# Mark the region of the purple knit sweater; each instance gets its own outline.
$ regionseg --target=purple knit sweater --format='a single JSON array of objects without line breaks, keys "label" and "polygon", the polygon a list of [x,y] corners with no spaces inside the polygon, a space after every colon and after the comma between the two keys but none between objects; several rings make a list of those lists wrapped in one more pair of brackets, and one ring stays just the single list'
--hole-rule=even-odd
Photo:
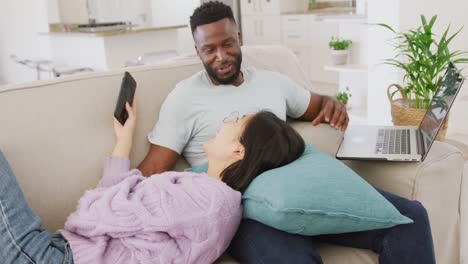
[{"label": "purple knit sweater", "polygon": [[103,177],[99,183],[97,188],[86,192],[79,201],[76,211],[69,216],[61,233],[69,241],[75,264],[98,263],[126,264],[139,263],[144,264],[195,263],[206,264],[214,262],[227,248],[237,229],[242,216],[241,194],[229,187],[223,182],[207,175],[188,172],[169,172],[147,178],[143,177],[138,169],[129,171],[130,163],[127,158],[109,157],[105,160]]}]

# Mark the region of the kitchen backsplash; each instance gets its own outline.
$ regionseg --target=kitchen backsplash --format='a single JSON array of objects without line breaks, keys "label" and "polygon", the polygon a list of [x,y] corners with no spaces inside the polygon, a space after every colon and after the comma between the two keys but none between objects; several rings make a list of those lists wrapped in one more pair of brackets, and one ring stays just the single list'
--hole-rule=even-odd
[{"label": "kitchen backsplash", "polygon": [[354,1],[348,0],[349,1],[337,0],[315,0],[315,3],[314,8],[322,8],[341,7],[348,7],[352,6],[352,2]]}]

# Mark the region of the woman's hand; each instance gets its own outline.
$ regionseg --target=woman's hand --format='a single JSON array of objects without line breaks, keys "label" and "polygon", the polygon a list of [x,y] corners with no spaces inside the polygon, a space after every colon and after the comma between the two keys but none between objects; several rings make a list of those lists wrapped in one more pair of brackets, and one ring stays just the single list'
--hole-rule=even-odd
[{"label": "woman's hand", "polygon": [[130,153],[132,144],[134,131],[136,126],[136,112],[137,114],[136,107],[137,109],[136,100],[135,96],[132,103],[132,106],[127,102],[125,106],[128,114],[128,117],[123,126],[114,116],[114,130],[116,138],[116,143],[112,155],[115,156],[125,157],[129,158]]},{"label": "woman's hand", "polygon": [[128,102],[127,101],[125,105],[128,116],[127,120],[126,120],[124,125],[120,125],[122,124],[114,117],[114,130],[117,141],[124,137],[127,138],[127,137],[132,138],[136,125],[136,98],[134,97],[132,104],[134,106],[130,106]]}]

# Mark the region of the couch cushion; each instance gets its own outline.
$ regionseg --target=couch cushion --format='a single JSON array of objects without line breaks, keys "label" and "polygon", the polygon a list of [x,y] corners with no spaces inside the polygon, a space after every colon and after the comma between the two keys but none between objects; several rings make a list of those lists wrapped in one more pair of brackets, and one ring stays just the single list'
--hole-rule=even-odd
[{"label": "couch cushion", "polygon": [[[371,251],[362,249],[340,246],[339,245],[323,244],[319,244],[315,245],[315,248],[319,253],[324,263],[336,264],[340,264],[344,263],[349,264],[374,264],[378,263],[378,255]],[[214,264],[238,264],[238,262],[227,254],[224,254],[221,258],[217,260]]]},{"label": "couch cushion", "polygon": [[400,224],[412,223],[412,220],[400,214],[397,209],[382,196],[376,190],[350,169],[334,158],[319,151],[312,145],[307,145],[303,155],[295,161],[285,166],[262,173],[252,182],[243,195],[244,217],[249,218],[281,230],[291,233],[307,235],[331,234],[364,231],[391,227]]},{"label": "couch cushion", "polygon": [[[321,152],[312,145],[307,145],[304,153],[299,159],[285,166],[264,172],[254,179],[243,195],[244,217],[249,218],[286,232],[307,235],[331,234],[363,231],[390,227],[400,224],[412,223],[412,220],[400,214],[398,210],[365,181],[342,163],[334,158]],[[198,172],[207,171],[207,164],[192,169],[192,171]]]}]

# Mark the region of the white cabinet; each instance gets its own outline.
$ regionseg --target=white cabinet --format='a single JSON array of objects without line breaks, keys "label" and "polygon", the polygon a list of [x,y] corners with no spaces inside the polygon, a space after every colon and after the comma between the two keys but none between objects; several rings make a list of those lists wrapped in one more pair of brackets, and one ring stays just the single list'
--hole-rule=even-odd
[{"label": "white cabinet", "polygon": [[281,26],[282,44],[283,44],[289,47],[295,52],[309,77],[311,81],[321,83],[338,83],[338,76],[336,73],[324,70],[324,65],[328,64],[329,60],[328,44],[331,36],[338,34],[338,27],[336,24],[324,23],[322,21],[318,21],[314,15],[283,15],[281,18]]},{"label": "white cabinet", "polygon": [[303,0],[241,0],[240,5],[242,20],[243,43],[248,45],[265,44],[281,44],[281,13],[284,12],[298,11]]},{"label": "white cabinet", "polygon": [[242,16],[254,15],[256,12],[257,8],[257,4],[258,0],[244,0],[242,1],[241,2],[241,12]]},{"label": "white cabinet", "polygon": [[282,34],[282,43],[286,45],[287,46],[302,45],[306,45],[308,44],[308,40],[306,32],[289,32],[283,31]]},{"label": "white cabinet", "polygon": [[243,16],[246,15],[279,15],[282,10],[281,11],[280,4],[280,0],[241,0],[241,13]]},{"label": "white cabinet", "polygon": [[240,2],[241,8],[241,12],[242,16],[249,15],[278,15],[285,12],[303,12],[308,8],[308,3],[303,0],[241,0]]},{"label": "white cabinet", "polygon": [[274,44],[281,44],[281,35],[278,29],[280,28],[280,16],[247,16],[242,19],[243,44],[248,45]]},{"label": "white cabinet", "polygon": [[258,4],[259,10],[258,10],[261,14],[270,15],[275,15],[281,13],[280,0],[258,0],[259,4],[259,6]]},{"label": "white cabinet", "polygon": [[281,30],[287,32],[303,32],[301,33],[307,34],[307,26],[308,16],[306,15],[283,15],[282,18],[282,25]]},{"label": "white cabinet", "polygon": [[111,22],[122,21],[127,22],[129,21],[135,24],[142,26],[146,26],[150,25],[151,9],[150,4],[150,0],[135,0],[131,1],[123,0],[87,0],[86,3],[87,3],[88,13],[90,19],[94,19],[98,22]]}]

